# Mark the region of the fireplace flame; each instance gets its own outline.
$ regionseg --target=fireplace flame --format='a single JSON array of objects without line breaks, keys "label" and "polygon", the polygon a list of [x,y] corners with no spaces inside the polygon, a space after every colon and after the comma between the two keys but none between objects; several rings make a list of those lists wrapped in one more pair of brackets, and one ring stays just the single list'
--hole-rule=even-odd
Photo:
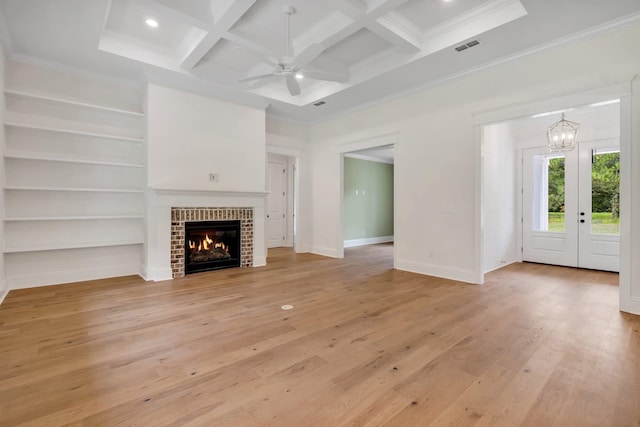
[{"label": "fireplace flame", "polygon": [[[204,250],[209,250],[211,247],[211,243],[212,245],[213,241],[206,233],[205,238],[202,242],[202,243]],[[200,246],[199,249],[200,250],[201,250]]]},{"label": "fireplace flame", "polygon": [[195,234],[189,235],[187,240],[188,246],[188,255],[189,263],[198,263],[224,261],[231,259],[230,249],[229,244],[224,242],[225,236],[218,236],[215,231],[209,237],[209,233],[203,235],[201,234]]},{"label": "fireplace flame", "polygon": [[228,252],[230,247],[223,242],[216,242],[213,240],[206,234],[204,239],[198,241],[197,246],[195,242],[190,240],[188,242],[189,249],[193,250],[197,250],[197,252],[206,251],[213,249],[221,249]]}]

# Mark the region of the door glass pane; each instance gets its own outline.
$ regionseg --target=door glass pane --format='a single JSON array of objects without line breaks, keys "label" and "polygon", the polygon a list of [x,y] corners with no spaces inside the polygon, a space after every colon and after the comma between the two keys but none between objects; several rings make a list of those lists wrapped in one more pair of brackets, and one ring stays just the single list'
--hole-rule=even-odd
[{"label": "door glass pane", "polygon": [[533,220],[532,223],[534,231],[565,232],[565,155],[540,155],[534,156]]},{"label": "door glass pane", "polygon": [[620,156],[619,149],[603,149],[593,150],[592,155],[592,197],[591,234],[600,234],[619,235],[619,196],[620,174]]}]

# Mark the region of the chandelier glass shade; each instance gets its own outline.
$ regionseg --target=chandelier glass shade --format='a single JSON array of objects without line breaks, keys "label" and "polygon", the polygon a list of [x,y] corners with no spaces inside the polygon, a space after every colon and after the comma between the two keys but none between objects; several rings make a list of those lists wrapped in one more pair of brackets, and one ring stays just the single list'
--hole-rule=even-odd
[{"label": "chandelier glass shade", "polygon": [[565,152],[573,150],[575,148],[577,141],[577,135],[580,124],[565,119],[565,114],[562,112],[561,120],[550,126],[547,130],[547,139],[549,148],[551,152]]}]

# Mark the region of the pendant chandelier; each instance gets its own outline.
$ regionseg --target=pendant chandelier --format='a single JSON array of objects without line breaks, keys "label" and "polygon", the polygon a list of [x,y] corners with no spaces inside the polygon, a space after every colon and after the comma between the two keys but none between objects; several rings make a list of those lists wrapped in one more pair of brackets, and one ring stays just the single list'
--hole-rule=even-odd
[{"label": "pendant chandelier", "polygon": [[565,113],[562,113],[561,120],[550,126],[547,130],[547,139],[549,148],[551,152],[565,152],[573,150],[575,148],[577,141],[577,134],[580,124],[565,119]]}]

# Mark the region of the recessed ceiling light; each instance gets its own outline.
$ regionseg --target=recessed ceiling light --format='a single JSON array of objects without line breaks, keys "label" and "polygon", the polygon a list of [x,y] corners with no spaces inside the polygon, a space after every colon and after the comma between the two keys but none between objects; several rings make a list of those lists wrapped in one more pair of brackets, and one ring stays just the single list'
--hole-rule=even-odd
[{"label": "recessed ceiling light", "polygon": [[304,76],[302,72],[299,72],[295,74],[296,79],[299,79],[300,80],[304,78]]},{"label": "recessed ceiling light", "polygon": [[159,25],[157,20],[151,18],[147,18],[145,22],[149,27],[155,28]]}]

